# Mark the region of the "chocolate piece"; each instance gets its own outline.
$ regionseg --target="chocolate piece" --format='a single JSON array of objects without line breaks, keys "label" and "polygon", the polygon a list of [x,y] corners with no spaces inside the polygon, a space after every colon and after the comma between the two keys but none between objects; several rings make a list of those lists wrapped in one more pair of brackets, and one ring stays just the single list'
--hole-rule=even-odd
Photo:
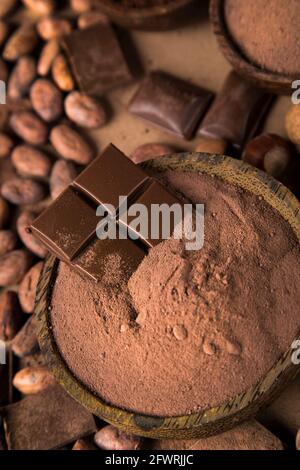
[{"label": "chocolate piece", "polygon": [[198,135],[213,138],[220,138],[231,143],[235,147],[239,149],[253,136],[259,127],[264,116],[272,100],[273,96],[264,92],[260,89],[254,87],[240,77],[235,72],[231,72],[227,77],[222,88],[202,123],[198,131]]},{"label": "chocolate piece", "polygon": [[[140,197],[134,202],[137,204],[142,204],[148,209],[148,234],[144,234],[129,228],[129,231],[133,231],[133,236],[142,238],[145,243],[151,248],[159,244],[164,238],[162,232],[162,224],[160,224],[156,227],[157,233],[153,239],[152,237],[151,228],[154,229],[154,221],[152,220],[152,205],[159,205],[166,204],[171,208],[173,204],[179,204],[179,200],[177,199],[170,193],[159,183],[153,180],[150,185]],[[128,226],[134,217],[130,217],[127,212],[120,214],[120,223],[124,224],[124,226]],[[168,230],[169,234],[173,234],[175,227],[175,218],[170,216],[170,230]],[[164,224],[166,224],[166,220],[164,220]]]},{"label": "chocolate piece", "polygon": [[54,386],[41,393],[27,397],[15,404],[7,407],[2,411],[5,424],[7,441],[9,450],[48,450],[64,446],[80,438],[90,434],[97,430],[92,414],[86,410],[69,396],[60,386]]},{"label": "chocolate piece", "polygon": [[99,23],[86,29],[74,31],[63,39],[63,43],[69,58],[73,71],[75,77],[82,91],[91,94],[101,95],[113,88],[129,81],[132,77],[115,34],[111,26],[107,24],[99,24]]},{"label": "chocolate piece", "polygon": [[133,98],[129,106],[129,111],[138,116],[165,130],[187,139],[191,138],[196,128],[207,109],[213,95],[208,91],[195,86],[189,83],[162,72],[152,72],[144,81]]},{"label": "chocolate piece", "polygon": [[36,320],[35,315],[31,315],[23,327],[19,332],[14,338],[11,343],[12,349],[15,354],[19,357],[21,357],[32,354],[38,351],[39,347],[37,339],[36,330],[37,323]]}]

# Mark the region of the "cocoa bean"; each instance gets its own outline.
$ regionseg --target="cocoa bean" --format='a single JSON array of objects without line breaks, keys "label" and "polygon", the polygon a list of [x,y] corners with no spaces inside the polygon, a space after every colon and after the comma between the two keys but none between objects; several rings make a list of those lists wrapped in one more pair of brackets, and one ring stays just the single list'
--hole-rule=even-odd
[{"label": "cocoa bean", "polygon": [[153,143],[148,143],[150,144],[145,144],[138,147],[133,151],[130,158],[136,163],[141,163],[148,160],[161,157],[167,155],[174,153],[174,149],[168,145]]},{"label": "cocoa bean", "polygon": [[24,316],[20,307],[18,300],[17,294],[12,291],[5,291],[0,294],[0,339],[5,342],[13,339],[22,326],[24,322]]},{"label": "cocoa bean", "polygon": [[2,229],[5,225],[8,219],[9,215],[9,208],[7,203],[0,195],[0,229]]},{"label": "cocoa bean", "polygon": [[26,144],[15,147],[13,151],[11,156],[13,165],[17,171],[21,176],[35,179],[46,180],[50,173],[52,164],[50,158],[43,152],[36,148]]},{"label": "cocoa bean", "polygon": [[13,379],[13,384],[15,388],[25,395],[35,394],[41,392],[45,390],[56,383],[55,379],[46,366],[33,366],[31,367],[25,368],[16,373]]},{"label": "cocoa bean", "polygon": [[62,115],[63,109],[63,99],[61,91],[50,81],[46,79],[37,79],[31,88],[30,96],[33,107],[36,112],[43,120],[47,122],[51,122],[56,120]]},{"label": "cocoa bean", "polygon": [[24,5],[34,13],[38,15],[48,15],[54,12],[55,8],[56,8],[56,4],[55,0],[22,0]]},{"label": "cocoa bean", "polygon": [[51,196],[53,200],[57,198],[68,186],[77,176],[77,171],[73,163],[63,160],[58,160],[53,166],[50,178],[50,190]]},{"label": "cocoa bean", "polygon": [[54,59],[52,66],[52,77],[56,84],[62,91],[69,92],[73,90],[75,86],[72,74],[70,68],[66,59],[64,55],[60,54]]},{"label": "cocoa bean", "polygon": [[37,26],[37,30],[42,39],[46,41],[63,36],[71,32],[71,25],[69,21],[65,19],[61,18],[48,16],[43,18],[38,22]]},{"label": "cocoa bean", "polygon": [[88,128],[92,129],[96,129],[101,127],[105,124],[106,120],[106,114],[105,110],[101,104],[95,99],[83,93],[76,91],[71,92],[65,100],[65,111],[70,120],[77,124],[79,126]]},{"label": "cocoa bean", "polygon": [[79,13],[83,13],[88,11],[92,9],[92,0],[71,0],[70,3],[71,7],[75,12]]},{"label": "cocoa bean", "polygon": [[15,250],[8,253],[0,258],[0,286],[4,287],[15,284],[19,284],[28,270],[30,266],[31,262],[31,257],[27,251],[23,250]]},{"label": "cocoa bean", "polygon": [[83,137],[75,130],[69,126],[65,124],[61,124],[52,129],[50,136],[50,140],[53,146],[58,153],[64,158],[75,162],[81,165],[85,165],[91,162],[93,158],[93,150]]},{"label": "cocoa bean", "polygon": [[7,82],[8,78],[8,68],[6,63],[0,58],[0,80]]},{"label": "cocoa bean", "polygon": [[29,111],[21,111],[12,114],[10,118],[10,127],[17,135],[28,143],[34,145],[43,145],[47,140],[48,134],[48,130],[45,124],[33,113]]},{"label": "cocoa bean", "polygon": [[18,357],[22,357],[33,354],[39,350],[36,332],[37,323],[35,315],[31,315],[25,324],[22,328],[14,338],[11,343],[12,350]]},{"label": "cocoa bean", "polygon": [[12,35],[7,42],[4,48],[3,55],[3,59],[10,61],[15,61],[25,54],[29,54],[33,51],[36,46],[38,42],[38,37],[34,27],[31,25],[23,25],[18,28]]},{"label": "cocoa bean", "polygon": [[78,21],[78,28],[81,29],[85,29],[96,24],[100,24],[105,25],[109,24],[109,20],[108,17],[101,12],[99,11],[89,11],[84,13],[83,13],[79,16]]},{"label": "cocoa bean", "polygon": [[32,313],[34,310],[36,291],[41,272],[43,268],[43,262],[41,261],[33,266],[25,275],[19,287],[18,296],[19,294],[19,301],[22,308],[25,313]]},{"label": "cocoa bean", "polygon": [[17,3],[18,0],[1,0],[0,5],[0,18],[4,17],[8,14],[16,7]]},{"label": "cocoa bean", "polygon": [[3,158],[4,158],[10,155],[14,145],[14,143],[13,141],[7,134],[0,132],[0,159]]},{"label": "cocoa bean", "polygon": [[17,238],[15,234],[15,233],[10,230],[0,230],[0,257],[11,251],[15,249],[17,242]]},{"label": "cocoa bean", "polygon": [[130,435],[124,432],[119,430],[111,425],[109,425],[104,427],[99,431],[95,434],[94,439],[95,444],[102,449],[107,450],[136,450],[140,449],[142,441],[138,436]]},{"label": "cocoa bean", "polygon": [[17,177],[15,177],[3,183],[1,190],[1,193],[4,198],[11,203],[16,205],[20,205],[33,204],[43,199],[45,195],[45,191],[43,186],[39,183],[33,180],[29,179],[24,179]]},{"label": "cocoa bean", "polygon": [[19,59],[10,76],[8,84],[8,88],[7,92],[9,98],[17,100],[25,96],[29,90],[31,84],[34,80],[36,76],[36,64],[34,59],[30,56],[24,56]]},{"label": "cocoa bean", "polygon": [[86,451],[97,450],[96,446],[92,443],[90,438],[84,438],[76,441],[72,448],[72,451]]},{"label": "cocoa bean", "polygon": [[27,229],[33,222],[37,218],[37,214],[26,210],[21,213],[17,220],[17,231],[19,236],[21,240],[28,249],[30,251],[40,258],[44,258],[47,254],[47,250],[43,244],[30,233]]},{"label": "cocoa bean", "polygon": [[0,45],[1,47],[4,43],[8,35],[9,29],[9,27],[6,21],[0,20]]},{"label": "cocoa bean", "polygon": [[48,75],[51,69],[53,62],[58,55],[60,51],[60,48],[59,43],[57,39],[53,39],[53,40],[48,41],[42,50],[39,60],[37,70],[39,75],[44,76]]}]

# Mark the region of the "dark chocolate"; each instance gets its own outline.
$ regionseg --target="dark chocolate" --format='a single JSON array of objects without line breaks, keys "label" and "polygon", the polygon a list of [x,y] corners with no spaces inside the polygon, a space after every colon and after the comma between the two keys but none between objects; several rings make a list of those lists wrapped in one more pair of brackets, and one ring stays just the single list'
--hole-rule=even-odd
[{"label": "dark chocolate", "polygon": [[204,115],[212,98],[212,93],[208,91],[165,73],[161,72],[151,72],[144,80],[129,104],[129,111],[138,116],[165,130],[173,133],[183,138],[190,139]]},{"label": "dark chocolate", "polygon": [[6,437],[9,450],[48,450],[62,447],[80,438],[93,433],[97,431],[93,415],[69,396],[59,385],[51,387],[45,391],[36,395],[32,395],[25,398],[18,402],[3,409],[1,413],[3,417],[5,425]]},{"label": "dark chocolate", "polygon": [[204,119],[199,128],[198,135],[206,137],[223,139],[235,147],[240,150],[247,140],[253,136],[259,127],[274,96],[267,93],[260,89],[253,86],[234,72],[230,72],[226,79],[222,88]]},{"label": "dark chocolate", "polygon": [[[117,254],[128,268],[128,274],[134,272],[147,252],[147,248],[155,246],[162,241],[163,237],[158,229],[157,239],[152,239],[150,233],[145,236],[128,226],[132,220],[124,207],[120,207],[119,196],[127,197],[127,209],[135,202],[143,204],[148,208],[148,226],[151,227],[151,204],[166,204],[170,206],[180,202],[159,183],[145,173],[141,168],[137,166],[115,147],[111,145],[86,168],[68,187],[34,222],[30,227],[30,231],[47,246],[50,252],[54,253],[59,259],[68,263],[75,269],[96,282],[101,278],[105,270],[105,261],[107,256]],[[107,220],[108,215],[113,218],[121,235],[116,232],[116,239],[112,239],[106,232],[109,228]],[[102,208],[102,215],[96,215],[97,207]],[[174,220],[171,216],[171,235],[174,228]],[[114,212],[110,211],[109,204],[115,208]],[[100,240],[99,235],[100,227],[102,235]]]},{"label": "dark chocolate", "polygon": [[130,81],[132,77],[129,68],[119,44],[117,37],[112,28],[109,24],[98,24],[88,28],[74,31],[63,39],[63,45],[66,51],[75,77],[81,90],[86,93],[100,95],[102,95],[111,89]]}]

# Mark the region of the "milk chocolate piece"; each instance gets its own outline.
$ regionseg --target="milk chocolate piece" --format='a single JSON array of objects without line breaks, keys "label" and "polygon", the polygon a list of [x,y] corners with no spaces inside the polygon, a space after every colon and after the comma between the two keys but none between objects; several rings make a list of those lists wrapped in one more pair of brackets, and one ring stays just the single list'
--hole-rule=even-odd
[{"label": "milk chocolate piece", "polygon": [[116,36],[112,28],[109,24],[99,24],[99,23],[86,29],[74,31],[63,39],[63,43],[69,58],[74,75],[82,91],[91,94],[102,95],[111,89],[129,81],[132,77]]},{"label": "milk chocolate piece", "polygon": [[86,410],[69,396],[60,386],[56,385],[37,395],[32,395],[25,398],[18,402],[3,409],[2,414],[5,424],[7,442],[9,450],[48,450],[62,447],[80,438],[95,432],[97,430],[93,416]]},{"label": "milk chocolate piece", "polygon": [[165,130],[173,133],[183,138],[190,139],[208,107],[213,95],[208,91],[184,81],[162,72],[152,72],[145,79],[134,96],[129,106],[129,111],[138,116]]},{"label": "milk chocolate piece", "polygon": [[232,71],[227,77],[223,86],[199,128],[198,135],[205,137],[216,138],[220,138],[230,143],[239,150],[255,133],[259,127],[273,98],[273,96],[264,92],[263,90],[256,88]]}]

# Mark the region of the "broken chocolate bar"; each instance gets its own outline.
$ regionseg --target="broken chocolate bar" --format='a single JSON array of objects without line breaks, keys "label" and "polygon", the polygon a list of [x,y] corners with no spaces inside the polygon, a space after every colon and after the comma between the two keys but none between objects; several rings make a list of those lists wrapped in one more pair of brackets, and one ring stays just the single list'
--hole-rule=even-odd
[{"label": "broken chocolate bar", "polygon": [[238,76],[235,72],[231,72],[228,76],[221,90],[199,128],[198,135],[211,138],[220,138],[230,143],[239,150],[240,150],[247,140],[251,138],[257,130],[272,100],[273,96],[253,86]]},{"label": "broken chocolate bar", "polygon": [[[51,252],[55,254],[59,259],[68,263],[75,269],[95,281],[101,279],[105,268],[106,257],[113,254],[117,254],[128,268],[127,272],[129,276],[139,265],[146,253],[148,247],[152,247],[159,243],[163,238],[160,230],[155,239],[137,232],[133,233],[127,211],[134,202],[144,205],[148,210],[148,225],[151,226],[151,204],[164,204],[170,206],[179,202],[176,197],[169,193],[162,185],[151,178],[139,167],[133,163],[115,147],[111,145],[80,174],[58,198],[34,222],[30,228],[33,234],[43,242]],[[107,234],[108,214],[118,228],[120,236],[111,236]],[[121,196],[125,197],[127,204],[123,206]],[[174,225],[168,233],[172,234]]]},{"label": "broken chocolate bar", "polygon": [[102,95],[111,89],[130,81],[132,77],[128,66],[124,57],[117,38],[112,28],[109,24],[99,24],[99,23],[86,29],[74,31],[63,39],[63,45],[66,50],[75,77],[81,90],[89,94]]},{"label": "broken chocolate bar", "polygon": [[31,395],[12,405],[8,406],[1,411],[5,424],[6,438],[9,450],[49,450],[64,446],[96,431],[97,430],[93,416],[73,399],[59,386],[56,385],[49,388],[45,391],[36,395]]},{"label": "broken chocolate bar", "polygon": [[129,105],[129,111],[138,116],[167,131],[174,133],[183,138],[190,139],[195,131],[208,107],[213,95],[208,91],[184,81],[162,72],[152,72],[143,82]]}]

